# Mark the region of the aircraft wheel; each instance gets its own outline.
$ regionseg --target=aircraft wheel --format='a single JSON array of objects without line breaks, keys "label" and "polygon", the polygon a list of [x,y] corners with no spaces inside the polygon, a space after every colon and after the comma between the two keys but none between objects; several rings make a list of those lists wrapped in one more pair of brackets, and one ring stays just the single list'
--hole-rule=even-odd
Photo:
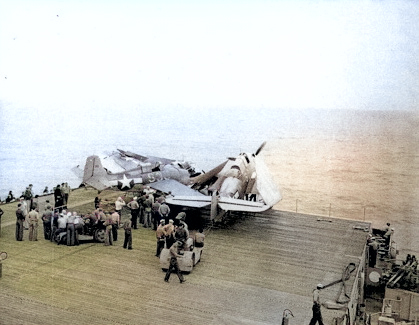
[{"label": "aircraft wheel", "polygon": [[105,229],[98,229],[95,231],[94,238],[97,242],[103,243],[105,240]]}]

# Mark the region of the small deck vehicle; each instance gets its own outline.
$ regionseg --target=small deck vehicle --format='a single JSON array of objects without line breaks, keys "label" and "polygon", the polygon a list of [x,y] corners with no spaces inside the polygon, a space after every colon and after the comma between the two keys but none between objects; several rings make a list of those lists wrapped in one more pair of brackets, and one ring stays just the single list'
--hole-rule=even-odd
[{"label": "small deck vehicle", "polygon": [[[193,243],[193,239],[189,238],[183,248],[180,252],[183,253],[182,257],[178,257],[178,262],[179,268],[181,272],[190,273],[193,269],[196,264],[200,261],[203,253],[203,247],[195,247]],[[167,271],[169,267],[170,263],[170,252],[168,248],[164,248],[161,252],[160,257],[160,264],[163,271]]]},{"label": "small deck vehicle", "polygon": [[[78,230],[77,230],[79,235],[85,236],[89,236],[93,237],[93,240],[97,242],[102,243],[105,241],[105,236],[106,228],[103,221],[99,220],[96,224],[92,219],[88,218],[85,218],[87,219],[83,219],[84,223],[83,227]],[[53,240],[58,244],[67,242],[66,241],[66,236],[67,236],[66,232],[62,232],[57,235],[56,236],[55,234]]]}]

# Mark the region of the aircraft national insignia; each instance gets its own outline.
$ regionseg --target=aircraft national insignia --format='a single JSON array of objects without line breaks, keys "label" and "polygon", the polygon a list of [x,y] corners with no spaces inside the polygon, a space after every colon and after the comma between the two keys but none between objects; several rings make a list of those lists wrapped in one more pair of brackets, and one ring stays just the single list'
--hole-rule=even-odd
[{"label": "aircraft national insignia", "polygon": [[128,179],[124,173],[122,180],[118,181],[118,186],[117,184],[118,189],[123,190],[127,189],[131,189],[134,185],[135,184],[133,179]]}]

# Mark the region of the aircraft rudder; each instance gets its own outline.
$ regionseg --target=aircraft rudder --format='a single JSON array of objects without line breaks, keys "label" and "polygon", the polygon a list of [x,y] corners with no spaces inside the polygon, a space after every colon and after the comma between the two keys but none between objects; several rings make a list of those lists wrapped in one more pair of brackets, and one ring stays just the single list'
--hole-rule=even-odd
[{"label": "aircraft rudder", "polygon": [[95,155],[94,155],[87,157],[85,167],[84,169],[83,182],[86,182],[91,178],[95,176],[102,176],[106,175],[106,171],[102,165],[99,157]]}]

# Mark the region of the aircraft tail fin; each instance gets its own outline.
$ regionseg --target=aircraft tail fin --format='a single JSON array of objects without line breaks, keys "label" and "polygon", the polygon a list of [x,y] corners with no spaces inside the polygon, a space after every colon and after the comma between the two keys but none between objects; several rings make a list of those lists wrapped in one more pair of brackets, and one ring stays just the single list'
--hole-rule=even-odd
[{"label": "aircraft tail fin", "polygon": [[107,179],[107,173],[105,169],[102,165],[99,156],[89,156],[86,160],[83,177],[83,183],[91,186],[99,190],[102,190],[108,187],[110,187],[110,183]]}]

